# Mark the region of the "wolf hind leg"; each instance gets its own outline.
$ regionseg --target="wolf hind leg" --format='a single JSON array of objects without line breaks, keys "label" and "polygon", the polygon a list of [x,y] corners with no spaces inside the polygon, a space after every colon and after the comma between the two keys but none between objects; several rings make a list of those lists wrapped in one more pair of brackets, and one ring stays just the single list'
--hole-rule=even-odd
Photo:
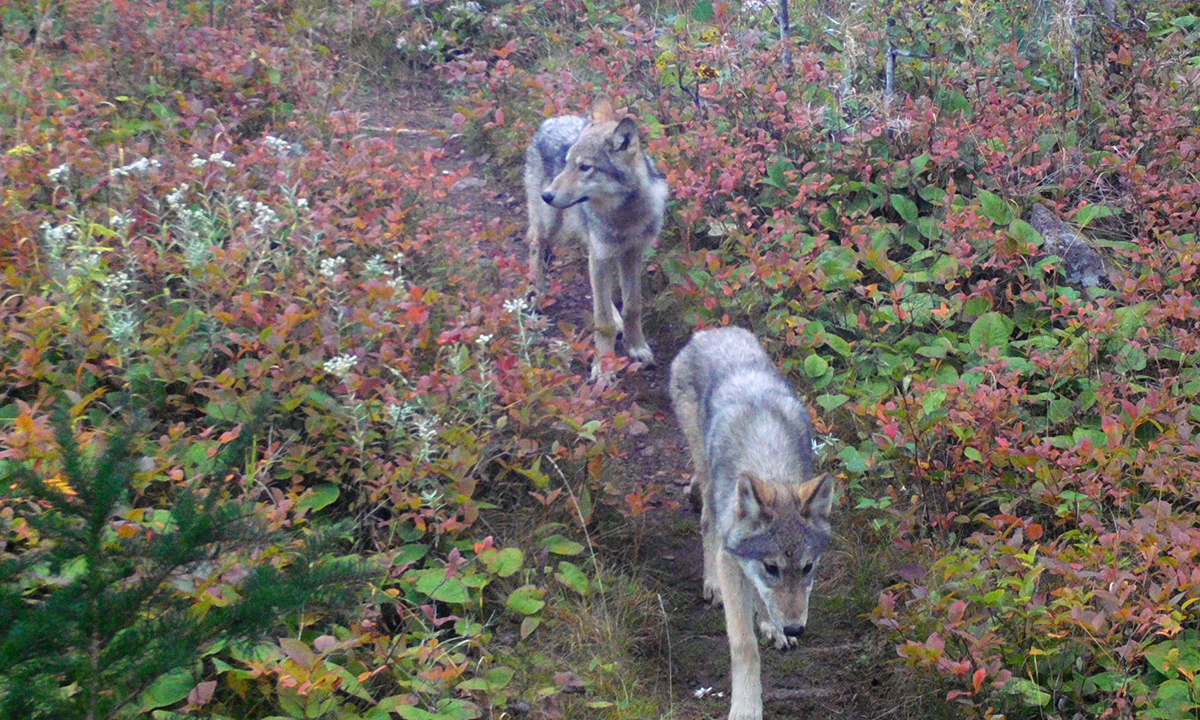
[{"label": "wolf hind leg", "polygon": [[693,466],[693,473],[687,490],[693,509],[701,513],[701,529],[704,551],[703,599],[719,605],[721,601],[720,590],[715,567],[715,553],[720,543],[715,529],[714,514],[708,506],[707,499],[710,480],[704,445],[702,409],[693,382],[693,371],[690,360],[694,353],[692,348],[686,346],[671,363],[669,389],[674,411],[688,446]]},{"label": "wolf hind leg", "polygon": [[528,262],[532,295],[545,294],[547,288],[546,269],[553,257],[553,242],[562,225],[562,213],[547,206],[538,198],[529,202],[529,225],[526,235],[526,239],[529,251]]}]

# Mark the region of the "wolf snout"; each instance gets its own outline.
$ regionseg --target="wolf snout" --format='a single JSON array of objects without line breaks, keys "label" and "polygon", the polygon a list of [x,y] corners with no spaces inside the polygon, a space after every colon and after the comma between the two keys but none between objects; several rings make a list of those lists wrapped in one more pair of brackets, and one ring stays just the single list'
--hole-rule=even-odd
[{"label": "wolf snout", "polygon": [[542,193],[541,197],[545,203],[553,205],[555,195],[551,192],[547,191]]},{"label": "wolf snout", "polygon": [[786,636],[790,638],[797,638],[801,636],[806,629],[804,625],[788,625],[783,628],[783,631]]}]

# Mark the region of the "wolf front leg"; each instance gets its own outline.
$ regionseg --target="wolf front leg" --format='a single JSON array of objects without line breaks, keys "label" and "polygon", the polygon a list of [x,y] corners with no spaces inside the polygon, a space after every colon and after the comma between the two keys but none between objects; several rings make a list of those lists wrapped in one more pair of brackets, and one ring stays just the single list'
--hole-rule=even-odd
[{"label": "wolf front leg", "polygon": [[763,720],[760,657],[753,624],[756,591],[746,578],[737,563],[722,547],[717,553],[717,568],[724,605],[726,626],[731,656],[732,699],[729,720]]},{"label": "wolf front leg", "polygon": [[653,354],[643,334],[642,321],[642,312],[641,277],[644,266],[644,248],[637,246],[625,252],[620,257],[620,283],[622,294],[622,304],[621,317],[624,327],[624,342],[629,358],[648,364],[653,364]]},{"label": "wolf front leg", "polygon": [[601,369],[602,357],[615,351],[615,341],[618,329],[615,311],[613,305],[613,298],[615,281],[614,274],[616,262],[614,258],[597,259],[593,254],[589,253],[589,273],[593,299],[593,315],[595,331],[595,352],[591,373],[592,380],[600,379],[602,373]]}]

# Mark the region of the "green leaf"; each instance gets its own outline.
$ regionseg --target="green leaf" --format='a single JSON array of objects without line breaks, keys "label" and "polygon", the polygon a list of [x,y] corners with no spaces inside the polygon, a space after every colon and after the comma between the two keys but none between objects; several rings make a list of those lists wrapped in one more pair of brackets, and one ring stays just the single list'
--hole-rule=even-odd
[{"label": "green leaf", "polygon": [[402,566],[419,560],[427,554],[429,549],[427,545],[416,543],[412,543],[401,546],[398,550],[393,562],[396,566]]},{"label": "green leaf", "polygon": [[445,569],[441,568],[422,570],[409,572],[417,578],[415,586],[418,591],[436,600],[449,603],[462,604],[469,600],[469,594],[465,585],[458,579],[453,577],[447,578]]},{"label": "green leaf", "polygon": [[964,454],[967,458],[976,462],[983,462],[983,457],[979,450],[969,446],[964,448]]},{"label": "green leaf", "polygon": [[196,685],[196,681],[190,669],[180,668],[159,677],[139,698],[140,707],[144,711],[148,711],[184,700]]},{"label": "green leaf", "polygon": [[567,561],[561,561],[558,566],[560,572],[555,574],[555,578],[569,588],[584,596],[588,595],[590,591],[590,587],[588,579],[581,569],[577,566]]},{"label": "green leaf", "polygon": [[979,193],[979,197],[984,215],[997,224],[1006,225],[1014,219],[1014,213],[1010,204],[1005,200],[990,192],[982,189]]},{"label": "green leaf", "polygon": [[1062,422],[1071,417],[1075,410],[1075,405],[1074,401],[1063,398],[1056,398],[1049,403],[1048,410],[1048,417],[1051,422],[1056,423]]},{"label": "green leaf", "polygon": [[498,552],[484,554],[480,556],[482,562],[489,571],[501,577],[509,577],[522,567],[524,558],[523,552],[519,549],[510,547]]},{"label": "green leaf", "polygon": [[918,216],[918,210],[916,204],[906,196],[898,194],[890,194],[891,205],[904,220],[908,223],[916,223]]},{"label": "green leaf", "polygon": [[398,714],[405,720],[438,720],[437,716],[423,709],[412,706],[398,706],[394,708],[394,712]]},{"label": "green leaf", "polygon": [[303,495],[297,503],[297,508],[301,510],[317,511],[335,502],[340,495],[340,491],[337,485],[331,484],[321,484]]},{"label": "green leaf", "polygon": [[1015,678],[1005,686],[1005,690],[1020,696],[1028,707],[1045,707],[1051,702],[1052,696],[1039,685],[1031,680],[1024,678]]},{"label": "green leaf", "polygon": [[972,325],[968,333],[968,339],[972,349],[986,351],[998,347],[1002,352],[1007,346],[1013,323],[1008,318],[997,312],[987,312],[980,316]]},{"label": "green leaf", "polygon": [[946,391],[940,390],[930,390],[922,399],[922,407],[927,415],[941,408],[947,395]]},{"label": "green leaf", "polygon": [[830,348],[841,355],[846,356],[850,355],[852,350],[851,346],[847,341],[836,335],[826,333],[824,337],[825,344]]},{"label": "green leaf", "polygon": [[545,549],[554,554],[572,556],[577,555],[583,552],[584,546],[577,542],[568,540],[560,535],[553,535],[543,539],[540,543]]},{"label": "green leaf", "polygon": [[1027,222],[1019,218],[1013,220],[1008,227],[1008,234],[1015,239],[1023,243],[1036,246],[1041,246],[1043,241],[1040,233]]},{"label": "green leaf", "polygon": [[541,623],[543,619],[539,616],[528,616],[523,619],[520,626],[520,635],[521,639],[527,639],[537,628]]},{"label": "green leaf", "polygon": [[787,190],[787,179],[784,174],[786,170],[790,169],[792,165],[789,161],[781,159],[770,165],[767,170],[767,177],[762,181],[765,183],[781,190]]},{"label": "green leaf", "polygon": [[514,670],[505,666],[500,666],[489,669],[485,674],[485,677],[493,689],[501,689],[510,683],[515,674]]},{"label": "green leaf", "polygon": [[922,216],[917,219],[916,226],[921,235],[929,239],[936,239],[939,235],[939,225],[936,218],[928,216]]},{"label": "green leaf", "polygon": [[970,299],[963,305],[963,314],[968,316],[981,315],[992,308],[992,303],[991,299],[985,296],[978,296]]},{"label": "green leaf", "polygon": [[509,596],[506,603],[508,608],[523,615],[531,615],[541,610],[545,603],[541,598],[543,592],[534,585],[525,585],[513,591]]},{"label": "green leaf", "polygon": [[824,394],[817,396],[816,401],[825,411],[829,412],[839,407],[849,400],[848,396],[840,394]]},{"label": "green leaf", "polygon": [[710,22],[714,16],[714,9],[711,0],[699,0],[694,6],[691,14],[693,18],[699,22],[704,23]]},{"label": "green leaf", "polygon": [[1072,219],[1080,228],[1084,228],[1093,220],[1111,216],[1118,213],[1115,209],[1102,205],[1087,205],[1078,210]]},{"label": "green leaf", "polygon": [[819,377],[825,374],[829,368],[828,363],[818,355],[812,354],[807,357],[804,362],[804,371],[811,377]]}]

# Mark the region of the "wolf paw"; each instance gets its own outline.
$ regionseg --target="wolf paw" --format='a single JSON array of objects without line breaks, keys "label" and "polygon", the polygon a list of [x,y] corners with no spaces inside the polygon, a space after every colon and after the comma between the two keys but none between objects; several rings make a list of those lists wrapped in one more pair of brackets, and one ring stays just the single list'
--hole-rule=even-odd
[{"label": "wolf paw", "polygon": [[706,580],[703,587],[703,597],[705,601],[710,603],[715,607],[722,607],[723,600],[720,586],[715,583],[711,583]]},{"label": "wolf paw", "polygon": [[779,629],[772,624],[766,621],[760,621],[759,626],[760,633],[768,642],[772,643],[777,650],[785,651],[799,646],[799,639],[796,637],[788,637]]},{"label": "wolf paw", "polygon": [[652,366],[654,363],[653,353],[647,343],[642,343],[628,348],[627,354],[632,359],[643,363],[648,366]]}]

